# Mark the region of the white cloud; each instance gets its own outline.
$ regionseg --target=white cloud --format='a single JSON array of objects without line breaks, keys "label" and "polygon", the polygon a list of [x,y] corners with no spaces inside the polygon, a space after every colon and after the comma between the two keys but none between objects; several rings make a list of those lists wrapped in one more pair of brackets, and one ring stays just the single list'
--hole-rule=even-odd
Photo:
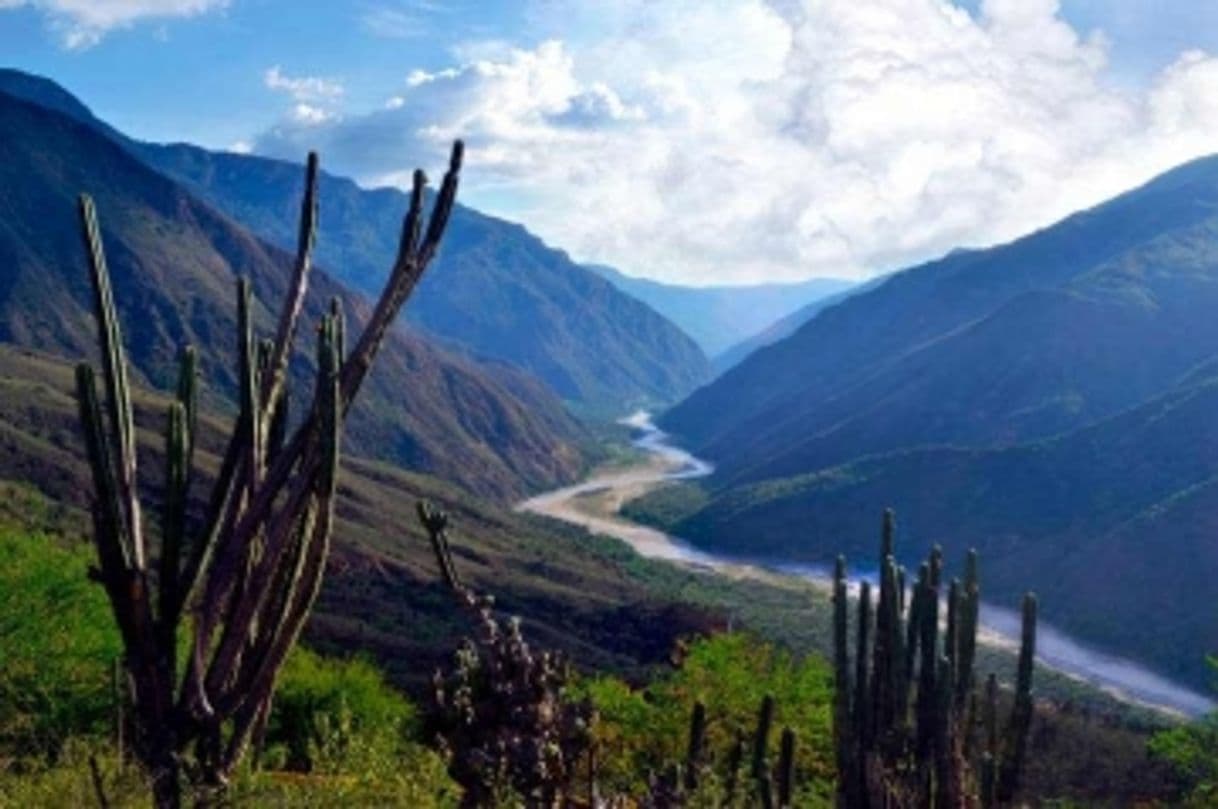
[{"label": "white cloud", "polygon": [[39,9],[49,17],[52,28],[59,34],[66,48],[81,49],[94,45],[109,31],[130,26],[144,20],[194,16],[227,7],[229,0],[0,0],[0,9],[28,6]]},{"label": "white cloud", "polygon": [[265,71],[263,78],[265,86],[269,89],[286,93],[299,102],[326,100],[336,100],[344,94],[344,86],[340,81],[329,78],[313,76],[292,77],[284,74],[280,66],[276,65]]},{"label": "white cloud", "polygon": [[341,119],[286,121],[257,140],[255,150],[296,157],[305,147],[319,147],[328,166],[370,183],[406,181],[413,164],[436,165],[453,136],[469,142],[466,200],[520,220],[581,258],[615,264],[625,270],[693,283],[832,275],[865,276],[964,246],[1008,239],[1121,191],[1218,145],[1218,60],[1200,52],[1186,52],[1145,87],[1134,90],[1109,80],[1108,43],[1102,33],[1075,31],[1059,17],[1057,0],[985,0],[975,17],[944,0],[681,0],[661,4],[638,0],[562,0],[562,14],[538,0],[537,29],[555,38],[530,49],[466,45],[467,61],[448,70],[410,73],[386,108]]},{"label": "white cloud", "polygon": [[318,126],[336,120],[336,115],[324,109],[299,101],[292,109],[291,120],[296,123],[311,127]]}]

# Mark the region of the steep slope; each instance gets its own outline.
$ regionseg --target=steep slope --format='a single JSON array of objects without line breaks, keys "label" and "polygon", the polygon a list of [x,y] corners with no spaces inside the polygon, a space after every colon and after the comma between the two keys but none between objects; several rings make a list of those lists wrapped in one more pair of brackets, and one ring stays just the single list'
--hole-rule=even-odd
[{"label": "steep slope", "polygon": [[[511,364],[539,377],[561,397],[586,407],[613,412],[637,404],[675,401],[709,377],[709,364],[696,345],[663,317],[570,260],[565,253],[546,246],[524,228],[459,206],[455,211],[442,253],[406,308],[407,320],[453,347]],[[186,145],[160,146],[140,144],[137,153],[160,170],[174,177],[272,242],[286,247],[293,239],[294,166],[251,156],[212,153]],[[368,293],[382,285],[396,245],[396,231],[383,225],[399,221],[407,206],[406,196],[393,189],[364,190],[345,179],[325,175],[320,191],[331,203],[320,229],[319,263],[355,288]]]},{"label": "steep slope", "polygon": [[938,442],[1003,445],[1079,427],[1163,390],[1217,345],[1210,313],[1218,292],[1213,233],[1218,195],[1218,158],[1190,163],[1131,193],[1004,247],[961,253],[895,275],[871,291],[860,293],[820,313],[787,339],[759,351],[665,415],[662,423],[719,464],[719,482],[742,482],[815,469],[865,453]]},{"label": "steep slope", "polygon": [[[348,656],[357,651],[375,655],[397,680],[425,694],[432,671],[449,660],[459,641],[474,629],[439,580],[432,551],[413,512],[419,498],[434,501],[454,515],[454,552],[462,572],[476,587],[494,592],[502,609],[525,620],[530,639],[568,652],[584,666],[638,672],[642,665],[664,663],[677,637],[719,625],[712,609],[683,605],[657,585],[646,564],[589,537],[514,513],[434,478],[348,455],[340,476],[335,545],[320,599],[307,630],[307,642]],[[37,520],[42,512],[71,533],[85,533],[92,485],[78,430],[71,364],[59,358],[0,344],[0,510],[0,523],[12,518]],[[167,399],[137,387],[134,396],[145,503],[157,504],[161,483],[164,415]],[[227,420],[203,413],[196,469],[203,479],[195,494],[201,499],[218,467]],[[8,510],[20,500],[9,481],[19,481],[50,499],[52,507]]]},{"label": "steep slope", "polygon": [[969,547],[978,547],[985,562],[986,592],[1002,603],[1030,587],[1040,594],[1045,619],[1084,638],[1144,660],[1162,672],[1204,687],[1208,681],[1203,652],[1218,648],[1218,610],[1212,609],[1212,583],[1218,576],[1218,547],[1213,540],[1218,512],[1218,379],[1213,368],[1162,397],[1068,435],[1006,449],[924,448],[866,457],[808,474],[773,479],[729,489],[674,527],[682,537],[732,553],[827,564],[840,552],[854,559],[869,558],[877,515],[887,506],[897,509],[903,535],[900,548],[919,548],[938,541],[951,559],[960,559]]},{"label": "steep slope", "polygon": [[[158,388],[170,384],[176,348],[188,342],[200,349],[202,373],[216,404],[224,405],[234,391],[235,278],[240,274],[251,278],[256,299],[256,324],[264,333],[271,328],[273,315],[264,302],[280,300],[290,266],[290,256],[260,241],[168,179],[156,173],[95,129],[50,110],[0,94],[0,260],[0,342],[41,349],[70,357],[88,356],[94,349],[95,335],[76,209],[76,193],[86,191],[96,199],[132,360],[139,376]],[[437,474],[492,497],[505,498],[571,478],[581,469],[580,432],[558,402],[513,375],[486,369],[444,352],[407,333],[393,334],[352,417],[349,432],[352,449]],[[339,296],[355,324],[367,317],[367,303],[319,272],[310,287],[305,322],[314,322],[332,296]],[[296,385],[309,385],[312,347],[304,339],[292,365]]]},{"label": "steep slope", "polygon": [[[674,402],[710,377],[709,362],[694,342],[665,318],[530,234],[525,228],[458,205],[440,255],[405,310],[408,321],[454,347],[477,357],[500,360],[539,377],[561,397],[588,409],[615,414],[630,406]],[[257,236],[284,249],[294,249],[300,170],[293,164],[246,155],[212,152],[185,144],[165,145],[140,143],[124,137],[93,116],[86,106],[52,81],[13,70],[0,70],[0,91],[64,113],[107,134],[163,174],[179,181],[198,197],[231,216]],[[406,196],[395,189],[364,190],[351,181],[322,173],[320,192],[327,205],[320,223],[317,262],[339,281],[371,297],[378,294],[396,250],[398,227],[407,206]]]},{"label": "steep slope", "polygon": [[644,302],[669,319],[693,338],[707,355],[713,358],[740,342],[760,333],[800,309],[837,295],[854,286],[854,282],[830,278],[818,278],[800,282],[726,286],[683,286],[627,275],[607,266],[587,265],[594,271],[628,294]]},{"label": "steep slope", "polygon": [[987,563],[987,589],[1009,597],[1028,584],[1041,591],[1046,617],[1082,636],[1203,686],[1203,652],[1218,645],[1218,618],[1204,594],[1218,567],[1208,530],[1218,509],[1218,441],[1213,414],[1218,406],[1218,324],[1212,314],[1218,306],[1218,158],[1192,162],[1098,208],[1003,247],[957,254],[903,272],[822,312],[785,340],[760,350],[667,415],[666,424],[697,443],[718,468],[699,496],[634,505],[670,522],[679,534],[701,545],[742,555],[827,562],[842,550],[857,558],[869,545],[869,527],[884,506],[896,507],[914,548],[939,541],[957,558],[968,546],[979,546]]}]

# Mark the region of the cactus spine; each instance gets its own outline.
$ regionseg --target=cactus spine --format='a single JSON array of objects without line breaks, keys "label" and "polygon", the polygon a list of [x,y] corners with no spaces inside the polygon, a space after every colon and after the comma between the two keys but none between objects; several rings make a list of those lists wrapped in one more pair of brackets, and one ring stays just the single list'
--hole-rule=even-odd
[{"label": "cactus spine", "polygon": [[[945,581],[942,549],[936,546],[921,565],[906,608],[904,577],[894,558],[895,521],[890,510],[884,514],[879,563],[879,597],[871,629],[871,585],[864,580],[860,588],[854,659],[849,659],[848,594],[844,559],[838,558],[834,573],[834,663],[835,669],[834,736],[839,774],[837,798],[839,807],[922,807],[1007,806],[1016,798],[1034,706],[1032,695],[1037,609],[1034,595],[1025,595],[1020,651],[1012,711],[1001,735],[997,725],[997,680],[991,675],[987,681],[983,708],[983,737],[978,745],[972,740],[979,701],[975,690],[974,669],[980,600],[980,586],[976,551],[968,553],[963,580]],[[946,612],[941,622],[941,599]]]},{"label": "cactus spine", "polygon": [[[187,517],[197,430],[197,355],[189,346],[181,354],[177,387],[166,418],[164,493],[159,547],[149,552],[138,493],[136,435],[126,357],[95,205],[87,195],[80,198],[80,215],[98,325],[103,397],[93,368],[87,363],[76,368],[77,398],[94,489],[93,525],[99,565],[92,575],[104,585],[122,639],[130,700],[131,750],[152,776],[154,802],[159,808],[180,806],[182,761],[195,750],[189,771],[201,784],[222,788],[268,715],[275,678],[303,625],[319,589],[329,549],[344,417],[383,342],[384,335],[435,253],[455,199],[463,149],[457,141],[424,237],[422,229],[423,175],[418,171],[400,249],[386,288],[349,358],[345,349],[343,316],[336,300],[318,328],[316,385],[311,406],[290,439],[286,436],[287,369],[306,295],[317,223],[317,158],[308,157],[297,254],[273,339],[258,341],[253,325],[251,287],[243,278],[238,284],[239,413],[198,531],[188,530]],[[192,638],[185,672],[177,672],[177,639],[189,607]]]}]

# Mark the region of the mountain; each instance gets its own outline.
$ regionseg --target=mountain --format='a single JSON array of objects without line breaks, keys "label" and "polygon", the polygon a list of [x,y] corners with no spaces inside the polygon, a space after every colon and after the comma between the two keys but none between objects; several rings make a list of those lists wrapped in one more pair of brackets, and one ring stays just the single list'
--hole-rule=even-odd
[{"label": "mountain", "polygon": [[[98,130],[59,113],[0,94],[0,265],[0,342],[76,358],[94,353],[96,336],[76,208],[76,194],[87,191],[96,199],[127,344],[138,380],[159,388],[171,386],[177,349],[188,342],[200,350],[202,375],[214,406],[229,407],[235,390],[235,280],[239,274],[250,278],[256,299],[255,324],[264,335],[272,329],[274,313],[265,302],[279,302],[292,265],[290,255],[261,241],[169,179],[158,174]],[[581,471],[583,432],[551,394],[516,370],[482,366],[444,351],[405,331],[392,334],[351,418],[348,432],[351,449],[439,475],[489,497],[505,499],[570,479]],[[310,284],[304,322],[315,322],[333,296],[339,297],[354,327],[368,317],[368,302],[318,271]],[[297,391],[310,385],[313,348],[305,338],[299,346],[291,371]]]},{"label": "mountain", "polygon": [[[440,254],[405,309],[406,320],[459,352],[508,364],[538,377],[561,397],[585,409],[614,415],[631,406],[674,402],[710,377],[709,361],[695,343],[668,320],[517,225],[457,205]],[[0,90],[68,114],[114,138],[158,171],[178,181],[193,194],[238,221],[263,240],[286,250],[295,248],[301,177],[299,165],[241,154],[212,152],[185,144],[164,145],[141,143],[124,137],[96,119],[84,105],[50,80],[11,70],[0,72]],[[349,180],[322,173],[319,185],[323,205],[315,261],[340,282],[371,297],[378,295],[396,251],[400,223],[409,200],[396,189],[364,190]]]},{"label": "mountain", "polygon": [[716,464],[716,475],[668,521],[690,541],[735,553],[826,562],[842,549],[860,555],[882,507],[895,506],[914,547],[940,541],[952,557],[976,545],[986,561],[987,591],[1010,598],[1023,585],[1042,591],[1047,619],[1106,647],[1128,653],[1203,686],[1203,651],[1218,647],[1218,616],[1201,595],[1218,570],[1210,529],[1218,510],[1218,440],[1212,415],[1218,405],[1218,323],[1212,315],[1218,305],[1218,158],[1205,158],[1180,167],[1123,196],[1005,246],[962,252],[902,272],[823,311],[783,341],[761,349],[665,415],[662,423]]},{"label": "mountain", "polygon": [[763,330],[730,346],[712,357],[712,367],[716,374],[722,374],[759,349],[777,342],[789,336],[822,311],[846,299],[852,295],[871,288],[880,283],[883,279],[874,279],[815,300],[774,322]]},{"label": "mountain", "polygon": [[681,286],[628,275],[605,265],[587,265],[590,269],[604,277],[624,292],[644,302],[669,319],[693,338],[718,367],[718,355],[740,342],[756,335],[805,306],[815,306],[817,302],[843,292],[854,285],[851,281],[829,278],[816,278],[801,282],[722,286]]},{"label": "mountain", "polygon": [[[645,666],[665,663],[676,639],[721,625],[717,608],[681,605],[671,571],[660,577],[654,564],[629,556],[604,541],[513,512],[441,480],[345,453],[336,516],[335,542],[322,592],[306,630],[306,643],[347,657],[356,652],[374,656],[398,682],[426,695],[432,671],[450,662],[453,650],[474,629],[438,576],[433,552],[413,510],[420,498],[435,502],[454,515],[453,550],[464,577],[480,590],[492,592],[505,613],[522,617],[531,640],[569,653],[584,667],[642,673]],[[72,364],[57,357],[0,343],[0,505],[0,526],[15,519],[54,533],[86,537],[92,485],[78,426]],[[132,391],[145,503],[158,504],[163,466],[163,421],[168,399],[138,386]],[[201,416],[196,470],[201,479],[195,496],[203,496],[219,466],[227,420],[205,411]]]},{"label": "mountain", "polygon": [[663,426],[718,463],[720,480],[739,482],[816,469],[866,454],[925,444],[1003,445],[1048,436],[1093,422],[1163,391],[1213,352],[1218,324],[1207,312],[1214,299],[1218,186],[1218,158],[1190,163],[1110,202],[1007,245],[987,250],[954,253],[940,260],[895,274],[878,286],[823,311],[786,340],[764,348],[665,414]]},{"label": "mountain", "polygon": [[[871,558],[878,516],[885,507],[895,508],[903,531],[902,546],[918,548],[939,542],[951,560],[961,559],[968,548],[977,547],[983,561],[987,596],[997,603],[1015,603],[1024,589],[1036,589],[1052,625],[1150,663],[1163,673],[1205,687],[1208,683],[1203,650],[1218,649],[1218,610],[1206,607],[1218,570],[1218,422],[1218,376],[1212,368],[1206,378],[1087,428],[1048,440],[999,449],[931,447],[870,456],[806,474],[732,487],[674,526],[680,535],[729,553],[829,565],[839,552],[854,560]],[[920,561],[909,556],[899,561],[914,566]]]}]

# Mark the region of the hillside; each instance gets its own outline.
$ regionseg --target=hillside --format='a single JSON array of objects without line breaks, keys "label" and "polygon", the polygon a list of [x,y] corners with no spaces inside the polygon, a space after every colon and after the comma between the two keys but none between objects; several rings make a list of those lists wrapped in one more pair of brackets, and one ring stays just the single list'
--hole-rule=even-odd
[{"label": "hillside", "polygon": [[[541,379],[560,397],[589,409],[615,415],[632,406],[674,402],[710,377],[709,363],[697,345],[668,320],[520,227],[459,205],[454,213],[441,253],[406,307],[406,320],[455,349],[510,364]],[[241,154],[212,152],[186,144],[163,145],[134,142],[96,119],[85,105],[53,82],[16,71],[0,71],[0,91],[61,111],[107,134],[140,158],[273,245],[294,250],[300,191],[300,168],[294,164]],[[349,180],[322,173],[319,192],[326,205],[319,228],[316,262],[340,282],[372,298],[379,292],[396,251],[399,226],[408,198],[396,189],[364,190]]]},{"label": "hillside", "polygon": [[767,331],[771,327],[802,310],[837,296],[854,286],[853,282],[831,278],[816,278],[794,283],[762,283],[751,285],[717,286],[682,286],[629,275],[604,265],[588,265],[590,269],[604,277],[624,292],[644,302],[672,321],[695,340],[717,368],[721,365],[717,356],[739,343]]},{"label": "hillside", "polygon": [[1082,637],[1203,687],[1208,680],[1201,651],[1218,647],[1218,617],[1200,596],[1218,569],[1208,528],[1218,510],[1218,449],[1211,418],[1218,401],[1214,380],[1218,327],[1211,314],[1218,302],[1218,159],[1204,159],[1181,167],[1111,202],[1006,246],[960,253],[905,271],[820,313],[789,338],[759,351],[664,416],[665,425],[695,444],[717,469],[702,491],[634,505],[698,544],[735,553],[824,563],[851,545],[877,508],[895,506],[915,544],[940,541],[953,556],[975,545],[992,561],[990,585],[1005,595],[1030,585],[1042,593],[1046,619]]},{"label": "hillside", "polygon": [[1098,424],[1057,438],[1003,449],[923,448],[871,456],[817,471],[728,489],[674,526],[679,535],[726,552],[829,565],[839,552],[855,558],[868,552],[867,530],[879,509],[892,506],[901,517],[904,541],[918,548],[938,541],[953,560],[975,546],[987,561],[986,591],[999,601],[1013,599],[1029,587],[1040,593],[1048,620],[1068,631],[1152,663],[1161,672],[1205,687],[1208,675],[1201,649],[1218,649],[1218,612],[1199,603],[1218,574],[1218,553],[1212,540],[1218,502],[1218,379],[1212,367],[1203,379]]},{"label": "hillside", "polygon": [[1209,314],[1218,295],[1213,235],[1218,231],[1218,158],[1190,163],[1127,195],[1003,247],[960,253],[894,275],[879,286],[825,310],[789,338],[761,350],[665,414],[661,424],[718,464],[720,482],[744,482],[817,469],[865,454],[927,444],[1005,445],[1081,427],[1165,391],[1218,346],[1215,324]]},{"label": "hillside", "polygon": [[[273,325],[266,301],[279,301],[290,267],[289,255],[260,241],[172,181],[156,173],[96,130],[55,112],[0,94],[0,239],[0,342],[74,358],[91,355],[96,339],[76,209],[77,193],[90,192],[97,202],[117,298],[138,377],[155,387],[168,387],[178,347],[190,342],[200,350],[202,374],[213,406],[226,407],[235,389],[235,281],[238,274],[250,277],[256,299],[255,324],[265,334]],[[352,450],[436,474],[490,497],[504,499],[570,479],[581,470],[583,432],[551,394],[513,370],[481,367],[404,332],[393,334],[349,425]],[[322,273],[316,273],[306,303],[306,322],[315,321],[332,296],[341,298],[349,317],[357,323],[366,318],[367,303]],[[312,346],[303,340],[291,369],[297,386],[311,384]]]},{"label": "hillside", "polygon": [[[442,480],[347,455],[340,481],[335,546],[322,596],[307,633],[310,644],[349,655],[354,648],[377,656],[399,682],[419,689],[471,627],[438,577],[433,554],[414,513],[415,502],[426,497],[452,512],[458,528],[454,538],[459,565],[470,580],[492,588],[503,608],[526,619],[532,636],[574,655],[585,667],[627,671],[664,660],[677,636],[718,624],[714,611],[681,605],[632,567],[630,559],[598,543],[538,520],[521,517]],[[55,516],[47,525],[31,523],[35,529],[85,533],[92,486],[79,435],[71,364],[46,354],[0,345],[0,456],[0,520],[33,520],[43,511]],[[162,427],[166,400],[141,388],[135,400],[146,503],[158,503],[163,454]],[[198,467],[203,479],[195,494],[201,498],[218,467],[226,421],[209,415],[203,419]],[[50,507],[38,506],[38,497],[24,499],[10,481],[19,481],[50,499]]]}]

